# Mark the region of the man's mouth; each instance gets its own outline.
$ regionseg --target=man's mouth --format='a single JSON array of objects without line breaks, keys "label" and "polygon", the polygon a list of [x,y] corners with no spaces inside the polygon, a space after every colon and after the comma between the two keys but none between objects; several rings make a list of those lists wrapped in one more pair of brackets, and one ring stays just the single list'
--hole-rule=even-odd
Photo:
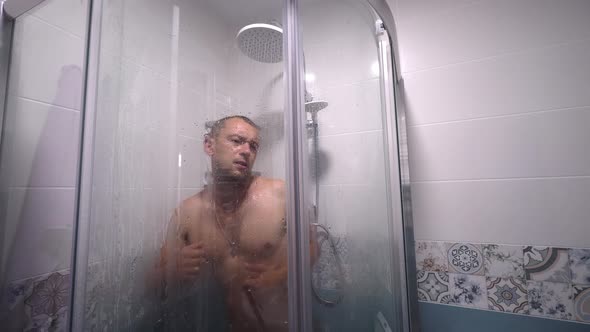
[{"label": "man's mouth", "polygon": [[243,169],[247,169],[248,167],[248,163],[244,161],[241,161],[237,160],[239,161],[234,161],[234,164],[239,167],[237,168]]}]

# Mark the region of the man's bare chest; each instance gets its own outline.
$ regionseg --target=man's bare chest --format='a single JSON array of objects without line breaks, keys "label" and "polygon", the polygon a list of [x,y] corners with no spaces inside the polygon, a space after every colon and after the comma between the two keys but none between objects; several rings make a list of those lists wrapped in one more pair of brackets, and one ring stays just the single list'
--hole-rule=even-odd
[{"label": "man's bare chest", "polygon": [[227,256],[241,256],[245,258],[262,259],[269,257],[275,252],[285,232],[284,207],[263,204],[249,204],[244,206],[238,211],[234,213],[220,213],[210,208],[200,214],[198,222],[188,223],[188,236],[192,242],[203,244],[208,255],[212,258],[223,258]]}]

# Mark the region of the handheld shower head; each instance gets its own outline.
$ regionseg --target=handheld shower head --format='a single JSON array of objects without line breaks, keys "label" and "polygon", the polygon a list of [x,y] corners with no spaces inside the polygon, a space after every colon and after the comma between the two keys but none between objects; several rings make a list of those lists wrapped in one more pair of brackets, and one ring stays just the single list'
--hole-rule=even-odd
[{"label": "handheld shower head", "polygon": [[317,100],[319,101],[310,101],[305,103],[305,111],[314,114],[327,107],[329,102],[325,101]]}]

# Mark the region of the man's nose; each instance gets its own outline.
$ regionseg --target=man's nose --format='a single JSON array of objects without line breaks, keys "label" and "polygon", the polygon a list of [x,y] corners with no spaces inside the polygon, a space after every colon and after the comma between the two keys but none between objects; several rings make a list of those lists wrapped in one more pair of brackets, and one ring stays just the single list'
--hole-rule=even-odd
[{"label": "man's nose", "polygon": [[245,143],[241,145],[240,146],[239,154],[243,156],[248,156],[250,155],[252,151],[251,150],[250,145],[249,143]]}]

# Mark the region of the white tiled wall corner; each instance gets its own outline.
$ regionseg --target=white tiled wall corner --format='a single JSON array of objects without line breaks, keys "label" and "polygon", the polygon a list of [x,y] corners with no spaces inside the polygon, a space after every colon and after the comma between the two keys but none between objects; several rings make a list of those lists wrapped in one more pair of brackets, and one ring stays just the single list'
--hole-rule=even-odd
[{"label": "white tiled wall corner", "polygon": [[412,168],[412,181],[428,181],[474,179],[572,176],[590,176],[590,156],[587,145],[590,140],[590,107],[584,107],[557,111],[552,111],[480,120],[455,122],[446,124],[421,126],[408,128],[410,146],[409,155]]},{"label": "white tiled wall corner", "polygon": [[9,94],[27,98],[72,109],[79,110],[81,106],[81,97],[83,85],[82,78],[82,72],[84,49],[84,40],[72,35],[44,22],[32,15],[26,15],[18,19],[15,29],[12,54],[11,71],[9,81]]}]

